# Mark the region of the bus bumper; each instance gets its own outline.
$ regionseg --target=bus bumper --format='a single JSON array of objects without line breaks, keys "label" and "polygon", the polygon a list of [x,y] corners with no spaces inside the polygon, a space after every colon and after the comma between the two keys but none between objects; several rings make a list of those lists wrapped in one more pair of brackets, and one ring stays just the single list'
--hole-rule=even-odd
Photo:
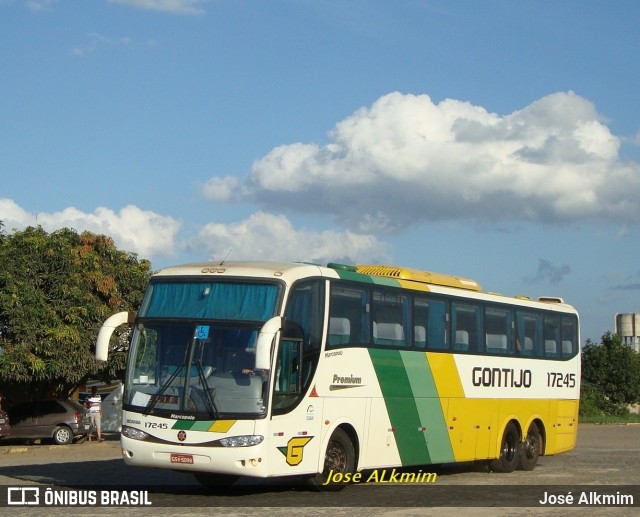
[{"label": "bus bumper", "polygon": [[264,442],[255,446],[241,447],[202,447],[177,444],[165,444],[132,439],[121,435],[122,455],[126,464],[133,465],[185,471],[211,472],[230,475],[266,478],[268,474],[268,449]]}]

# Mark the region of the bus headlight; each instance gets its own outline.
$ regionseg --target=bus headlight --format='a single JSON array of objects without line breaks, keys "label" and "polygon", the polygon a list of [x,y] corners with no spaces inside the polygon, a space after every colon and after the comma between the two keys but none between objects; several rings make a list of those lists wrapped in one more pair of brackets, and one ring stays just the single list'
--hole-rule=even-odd
[{"label": "bus headlight", "polygon": [[260,435],[242,435],[240,436],[235,436],[221,439],[218,441],[221,446],[226,447],[244,447],[258,445],[263,441],[264,437]]},{"label": "bus headlight", "polygon": [[121,434],[126,437],[137,440],[144,440],[149,437],[148,433],[129,426],[123,425],[121,430]]}]

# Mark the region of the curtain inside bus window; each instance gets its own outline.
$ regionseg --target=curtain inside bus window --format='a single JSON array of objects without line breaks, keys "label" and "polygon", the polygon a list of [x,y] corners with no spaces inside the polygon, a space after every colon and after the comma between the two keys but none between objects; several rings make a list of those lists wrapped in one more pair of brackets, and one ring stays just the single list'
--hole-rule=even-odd
[{"label": "curtain inside bus window", "polygon": [[448,348],[446,319],[447,313],[447,307],[446,302],[437,300],[429,300],[428,319],[428,335],[427,339],[428,343],[428,348],[434,350],[442,350]]},{"label": "curtain inside bus window", "polygon": [[217,319],[265,321],[275,314],[279,287],[274,284],[225,283],[167,282],[169,283],[154,283],[149,301],[140,316],[145,317],[165,317]]}]

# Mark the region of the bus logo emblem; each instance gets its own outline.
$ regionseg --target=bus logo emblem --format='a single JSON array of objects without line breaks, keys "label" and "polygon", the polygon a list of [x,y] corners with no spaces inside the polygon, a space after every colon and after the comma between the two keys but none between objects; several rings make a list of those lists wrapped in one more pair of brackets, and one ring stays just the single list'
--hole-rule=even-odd
[{"label": "bus logo emblem", "polygon": [[303,451],[306,444],[314,437],[294,437],[289,440],[286,447],[278,447],[278,450],[285,456],[287,464],[291,466],[297,466],[303,461]]},{"label": "bus logo emblem", "polygon": [[187,436],[186,432],[184,430],[180,430],[177,435],[178,440],[182,442],[186,440]]}]

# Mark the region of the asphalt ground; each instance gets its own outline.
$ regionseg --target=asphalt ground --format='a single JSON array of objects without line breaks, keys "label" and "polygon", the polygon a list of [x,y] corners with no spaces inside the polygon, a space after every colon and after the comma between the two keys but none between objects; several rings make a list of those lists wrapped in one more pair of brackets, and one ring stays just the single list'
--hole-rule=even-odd
[{"label": "asphalt ground", "polygon": [[[64,487],[68,489],[138,489],[148,491],[153,507],[74,508],[5,506],[1,513],[9,515],[39,515],[45,510],[47,514],[74,515],[123,515],[198,515],[280,515],[294,513],[301,515],[459,515],[464,512],[474,515],[569,515],[580,511],[592,515],[640,515],[640,425],[600,425],[580,424],[577,445],[573,451],[556,456],[541,457],[537,467],[531,472],[516,471],[510,474],[490,474],[483,466],[471,463],[423,468],[423,472],[437,472],[437,481],[431,484],[365,483],[349,486],[341,492],[330,494],[314,492],[305,485],[295,486],[290,480],[258,482],[243,479],[239,488],[213,494],[200,486],[191,475],[174,471],[127,466],[120,458],[119,436],[110,434],[103,443],[88,442],[62,446],[43,444],[25,445],[17,443],[0,444],[0,488],[11,487]],[[577,498],[580,493],[637,494],[633,506],[598,504],[592,506],[561,504],[542,506],[536,502],[544,499],[546,491],[551,498],[571,492]]]}]

